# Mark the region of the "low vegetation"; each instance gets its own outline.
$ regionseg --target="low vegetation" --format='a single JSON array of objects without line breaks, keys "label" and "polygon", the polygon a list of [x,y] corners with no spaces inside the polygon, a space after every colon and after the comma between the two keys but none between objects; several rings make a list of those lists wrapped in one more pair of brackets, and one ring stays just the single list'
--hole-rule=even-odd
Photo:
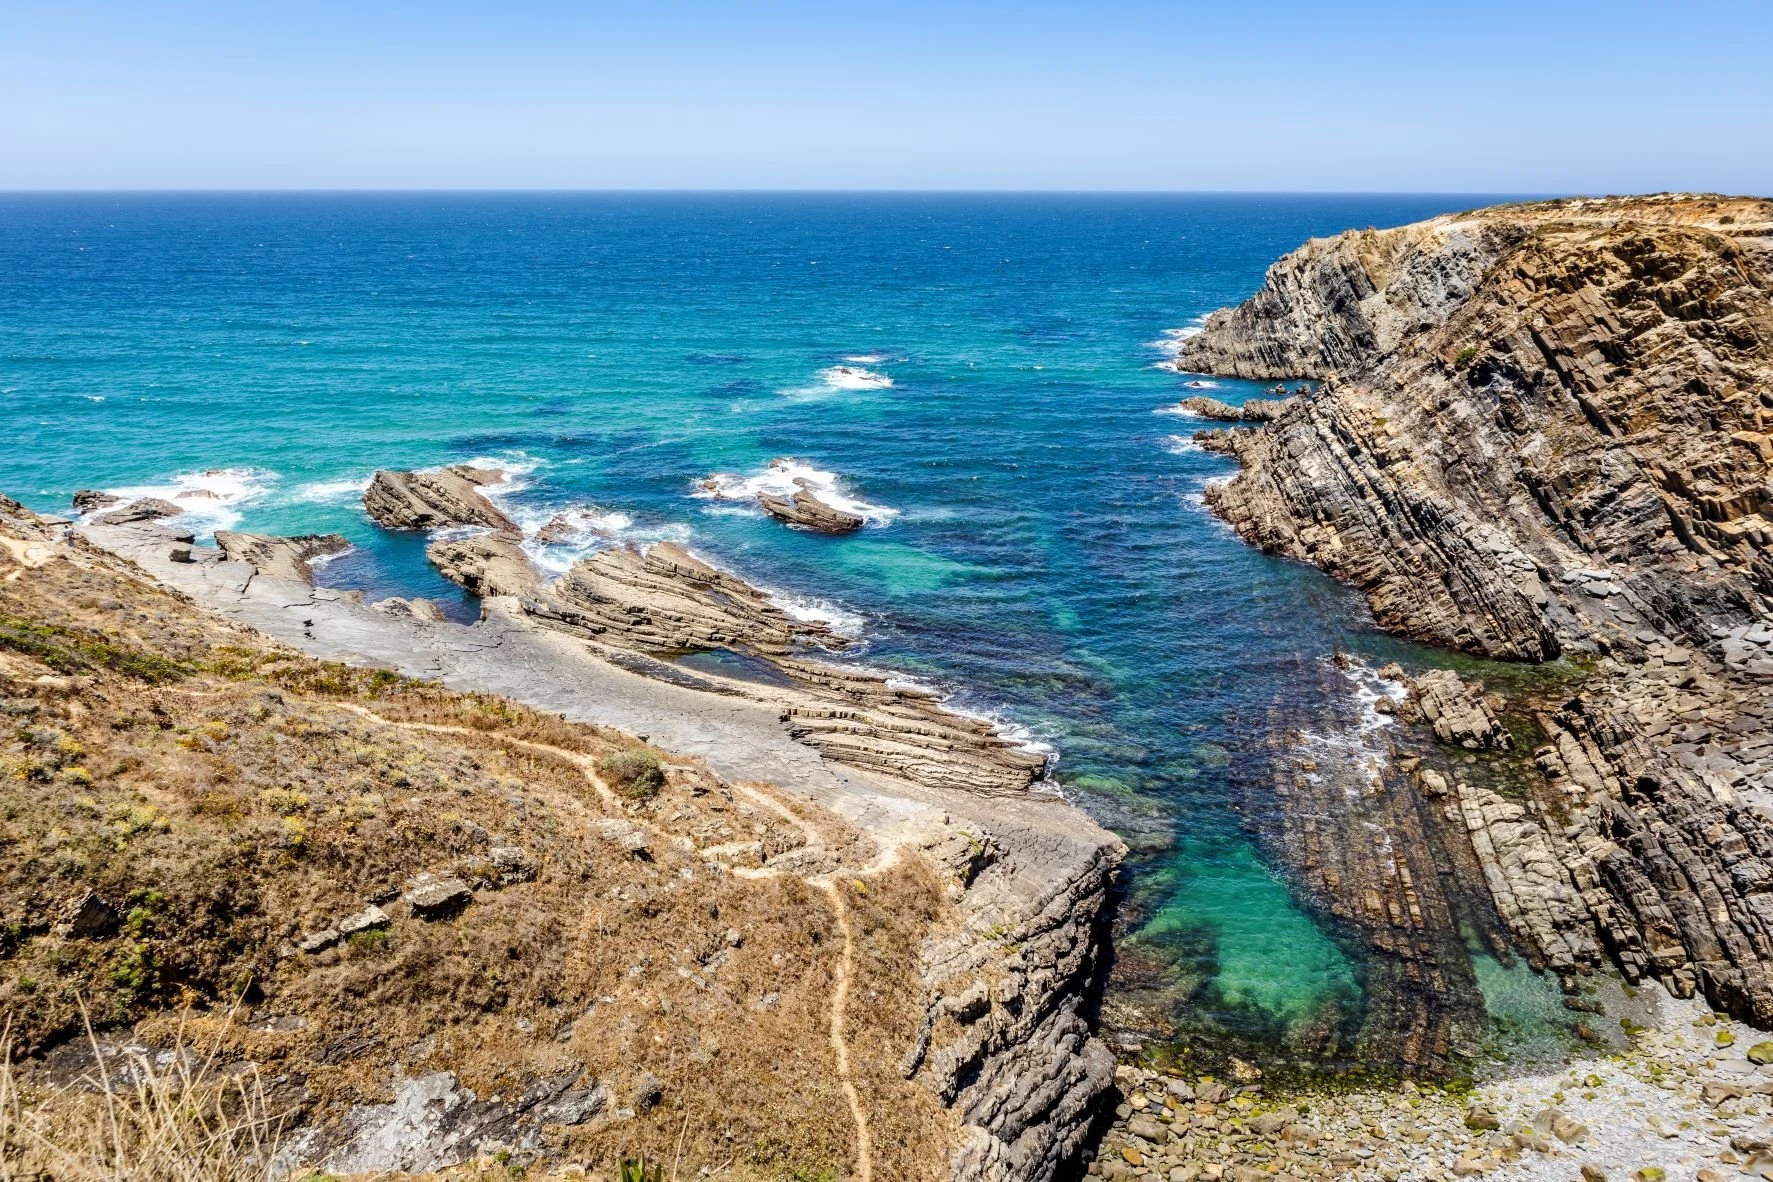
[{"label": "low vegetation", "polygon": [[[124,1172],[90,1145],[92,1129],[129,1129],[124,1145],[172,1153],[185,1135],[215,1146],[235,1174],[198,1162],[181,1179],[252,1177],[273,1130],[330,1125],[355,1106],[387,1104],[394,1079],[445,1070],[479,1098],[520,1095],[538,1079],[570,1078],[609,1097],[595,1117],[557,1128],[498,1168],[544,1176],[551,1162],[587,1161],[610,1177],[626,1157],[738,1178],[835,1178],[852,1167],[855,1130],[830,1047],[831,987],[842,938],[826,893],[796,874],[748,878],[716,870],[701,849],[791,851],[807,840],[801,828],[688,759],[669,762],[625,736],[496,699],[308,658],[216,621],[104,556],[74,549],[43,565],[0,567],[0,1018],[11,1029],[6,1128],[16,1147],[54,1126],[69,1132],[54,1151],[85,1156],[53,1177],[174,1177],[148,1168]],[[877,1177],[939,1177],[945,1117],[936,1098],[897,1072],[923,1011],[916,970],[919,944],[949,920],[939,885],[915,859],[873,878],[849,900],[856,941],[850,1027],[852,1079],[873,1112]],[[203,1046],[205,1070],[166,1078],[140,1073],[90,1111],[78,1080],[130,1047],[171,1048]],[[422,874],[469,885],[470,900],[447,918],[423,919],[401,896]],[[174,1094],[199,1123],[178,1135],[156,1124]],[[837,849],[856,840],[836,818],[801,809]],[[339,925],[375,903],[387,918],[341,936]]]}]

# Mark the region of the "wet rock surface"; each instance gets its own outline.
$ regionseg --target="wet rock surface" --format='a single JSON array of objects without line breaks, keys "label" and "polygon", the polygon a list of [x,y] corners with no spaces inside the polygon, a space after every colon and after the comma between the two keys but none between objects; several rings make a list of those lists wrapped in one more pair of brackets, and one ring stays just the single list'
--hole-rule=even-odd
[{"label": "wet rock surface", "polygon": [[787,523],[824,533],[839,534],[853,532],[865,525],[865,519],[860,515],[836,508],[819,499],[810,489],[803,487],[788,497],[763,493],[758,496],[758,504],[772,516]]}]

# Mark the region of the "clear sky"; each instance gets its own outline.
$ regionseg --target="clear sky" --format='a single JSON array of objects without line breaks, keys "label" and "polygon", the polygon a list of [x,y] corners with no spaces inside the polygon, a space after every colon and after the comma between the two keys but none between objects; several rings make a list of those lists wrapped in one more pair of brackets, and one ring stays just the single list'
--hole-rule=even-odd
[{"label": "clear sky", "polygon": [[1433,3],[1313,3],[1259,0],[857,4],[695,0],[629,2],[311,0],[280,4],[243,0],[0,0],[0,188],[927,188],[1589,192],[1696,189],[1773,194],[1773,0]]}]

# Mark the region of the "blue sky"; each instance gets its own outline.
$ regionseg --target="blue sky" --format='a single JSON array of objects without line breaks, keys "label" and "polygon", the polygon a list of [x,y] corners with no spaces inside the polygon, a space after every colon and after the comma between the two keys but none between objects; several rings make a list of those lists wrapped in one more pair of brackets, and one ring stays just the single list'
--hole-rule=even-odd
[{"label": "blue sky", "polygon": [[0,188],[925,188],[1595,192],[1683,189],[1773,193],[1773,0],[1675,4],[1522,2],[1422,5],[1394,3],[914,3],[859,5],[733,2],[596,3],[316,2],[299,4],[0,0]]}]

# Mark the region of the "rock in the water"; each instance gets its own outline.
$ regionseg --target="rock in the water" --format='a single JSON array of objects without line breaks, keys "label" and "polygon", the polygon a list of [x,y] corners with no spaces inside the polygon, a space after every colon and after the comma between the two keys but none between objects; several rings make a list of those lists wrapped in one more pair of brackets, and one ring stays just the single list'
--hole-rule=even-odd
[{"label": "rock in the water", "polygon": [[377,470],[362,500],[371,519],[388,529],[425,530],[457,526],[481,526],[516,535],[518,527],[482,494],[479,489],[504,481],[503,472],[457,465],[434,471]]},{"label": "rock in the water", "polygon": [[821,500],[809,489],[802,487],[789,498],[765,493],[758,495],[758,503],[767,512],[786,523],[821,532],[834,534],[853,532],[865,525],[865,519],[860,515],[834,507]]},{"label": "rock in the water", "polygon": [[122,525],[180,516],[185,510],[180,506],[161,498],[143,498],[134,501],[122,508],[109,511],[96,518],[95,523],[103,525]]},{"label": "rock in the water", "polygon": [[72,496],[72,506],[77,513],[84,514],[106,508],[120,503],[120,499],[114,495],[100,490],[82,489],[74,492]]},{"label": "rock in the water", "polygon": [[1235,423],[1246,422],[1269,422],[1279,417],[1293,404],[1293,398],[1279,399],[1250,398],[1237,407],[1213,398],[1204,396],[1191,396],[1180,401],[1179,409],[1188,414],[1215,421]]},{"label": "rock in the water", "polygon": [[313,574],[310,564],[314,559],[341,553],[349,549],[351,544],[341,536],[333,534],[292,536],[288,537],[218,530],[214,537],[225,559],[250,565],[262,576],[296,582],[312,584]]}]

